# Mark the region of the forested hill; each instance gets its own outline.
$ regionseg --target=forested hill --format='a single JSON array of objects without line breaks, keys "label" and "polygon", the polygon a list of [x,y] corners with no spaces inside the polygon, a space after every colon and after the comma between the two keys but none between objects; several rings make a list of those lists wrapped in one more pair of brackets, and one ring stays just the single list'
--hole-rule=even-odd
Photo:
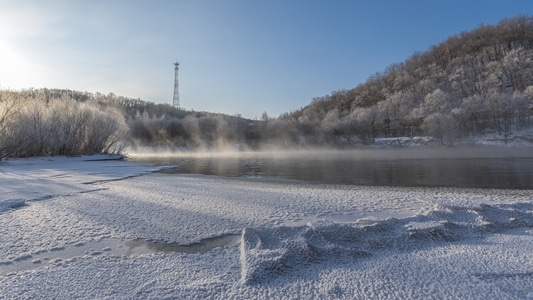
[{"label": "forested hill", "polygon": [[421,53],[415,53],[404,62],[391,65],[384,72],[373,75],[365,82],[352,89],[334,91],[329,95],[316,98],[307,106],[282,116],[282,120],[298,123],[301,128],[307,128],[307,135],[358,137],[365,142],[372,142],[373,138],[424,134],[436,136],[443,142],[450,141],[468,135],[482,134],[487,130],[505,132],[530,126],[529,121],[533,96],[533,17],[524,15],[502,20],[496,25],[482,25],[473,30],[455,35]]}]

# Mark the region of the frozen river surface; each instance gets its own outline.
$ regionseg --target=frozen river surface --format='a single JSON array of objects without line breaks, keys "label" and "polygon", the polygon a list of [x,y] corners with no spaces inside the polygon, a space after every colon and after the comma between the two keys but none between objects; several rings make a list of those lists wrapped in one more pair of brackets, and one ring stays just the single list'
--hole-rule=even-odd
[{"label": "frozen river surface", "polygon": [[280,299],[352,299],[356,298],[399,299],[412,298],[533,299],[533,204],[531,190],[364,186],[321,184],[263,178],[230,178],[214,176],[151,173],[160,168],[122,161],[88,161],[84,158],[10,160],[0,167],[0,298],[163,299],[204,298],[227,299],[275,298]]}]

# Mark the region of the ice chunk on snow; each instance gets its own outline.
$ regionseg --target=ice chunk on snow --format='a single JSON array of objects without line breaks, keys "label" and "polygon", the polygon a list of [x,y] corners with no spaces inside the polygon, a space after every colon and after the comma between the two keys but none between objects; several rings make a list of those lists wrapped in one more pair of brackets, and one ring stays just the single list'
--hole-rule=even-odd
[{"label": "ice chunk on snow", "polygon": [[280,275],[286,272],[294,266],[303,264],[310,259],[312,250],[303,238],[299,238],[295,231],[301,231],[301,228],[286,228],[266,229],[261,232],[252,228],[244,228],[242,235],[240,252],[241,272],[241,283],[246,284],[250,284],[262,281],[276,275]]},{"label": "ice chunk on snow", "polygon": [[7,199],[9,200],[0,201],[0,212],[9,210],[10,209],[21,207],[25,205],[26,205],[26,201],[23,199]]},{"label": "ice chunk on snow", "polygon": [[446,240],[450,241],[455,238],[447,232],[445,226],[448,222],[444,220],[443,221],[409,222],[403,226],[407,229],[409,235],[413,237],[425,238],[429,238],[433,240]]},{"label": "ice chunk on snow", "polygon": [[242,233],[240,261],[241,261],[241,281],[244,285],[259,279],[264,275],[266,268],[271,266],[281,259],[281,255],[280,251],[275,251],[262,249],[262,241],[258,231],[252,228],[244,228]]},{"label": "ice chunk on snow", "polygon": [[325,229],[331,228],[334,224],[332,221],[324,219],[319,219],[317,220],[311,221],[307,223],[307,226],[311,228],[316,230]]},{"label": "ice chunk on snow", "polygon": [[356,220],[355,223],[356,224],[364,226],[367,225],[374,225],[380,223],[386,222],[386,221],[391,219],[379,219],[375,217],[371,216],[363,218],[361,218]]},{"label": "ice chunk on snow", "polygon": [[430,221],[428,222],[410,222],[404,225],[404,227],[406,227],[408,231],[414,233],[412,232],[428,231],[444,229],[444,225],[448,222],[444,221]]}]

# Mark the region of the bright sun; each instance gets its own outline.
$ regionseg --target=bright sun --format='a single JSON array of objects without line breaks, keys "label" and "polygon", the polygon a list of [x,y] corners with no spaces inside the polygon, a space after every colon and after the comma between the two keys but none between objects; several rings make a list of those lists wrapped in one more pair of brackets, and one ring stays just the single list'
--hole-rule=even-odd
[{"label": "bright sun", "polygon": [[4,40],[0,40],[0,84],[5,87],[6,83],[4,82],[10,82],[14,77],[18,77],[16,73],[19,72],[17,66],[21,63],[20,59],[13,50],[11,50]]},{"label": "bright sun", "polygon": [[3,39],[0,38],[0,88],[11,88],[16,89],[25,88],[30,86],[33,73],[29,62],[27,61]]}]

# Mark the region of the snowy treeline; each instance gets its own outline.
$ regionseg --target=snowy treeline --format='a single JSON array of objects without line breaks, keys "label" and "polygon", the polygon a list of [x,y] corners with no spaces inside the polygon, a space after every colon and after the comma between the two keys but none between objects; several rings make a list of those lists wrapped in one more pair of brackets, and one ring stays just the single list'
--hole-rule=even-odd
[{"label": "snowy treeline", "polygon": [[351,140],[355,137],[364,142],[371,143],[377,137],[393,137],[425,134],[435,136],[442,142],[451,142],[464,136],[484,134],[487,130],[507,134],[513,129],[522,129],[531,126],[533,94],[533,17],[521,16],[503,20],[495,26],[481,26],[474,30],[456,35],[422,53],[416,53],[404,62],[389,66],[384,72],[373,75],[364,83],[352,89],[336,91],[329,95],[313,99],[311,104],[294,112],[283,115],[281,120],[298,124],[306,137],[311,140],[330,141]]},{"label": "snowy treeline", "polygon": [[0,91],[0,157],[19,157],[53,155],[77,155],[101,153],[119,152],[124,146],[123,142],[127,129],[122,112],[110,105],[102,105],[92,99],[76,99],[70,91],[64,91],[56,95],[51,95],[50,90],[42,89],[43,90],[11,91]]}]

